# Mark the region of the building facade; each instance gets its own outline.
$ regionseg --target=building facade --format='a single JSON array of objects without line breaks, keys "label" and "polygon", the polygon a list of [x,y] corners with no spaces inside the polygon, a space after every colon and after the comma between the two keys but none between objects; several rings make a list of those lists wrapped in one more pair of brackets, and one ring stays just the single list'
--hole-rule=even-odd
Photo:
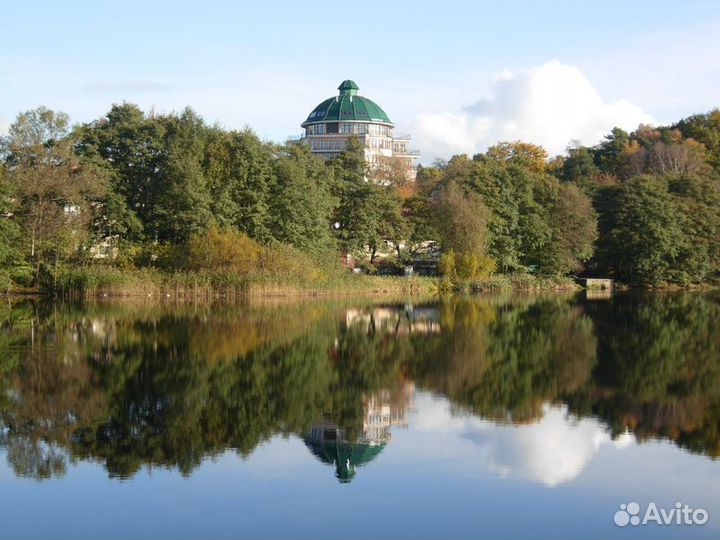
[{"label": "building facade", "polygon": [[343,150],[348,139],[353,135],[358,138],[364,149],[365,160],[369,164],[371,171],[394,167],[404,172],[409,180],[415,180],[416,163],[420,153],[410,149],[410,135],[394,136],[394,125],[381,107],[371,100],[358,94],[359,87],[353,80],[344,80],[338,88],[339,95],[325,100],[318,105],[301,125],[305,130],[302,139],[309,145],[313,153],[327,159],[338,156]]}]

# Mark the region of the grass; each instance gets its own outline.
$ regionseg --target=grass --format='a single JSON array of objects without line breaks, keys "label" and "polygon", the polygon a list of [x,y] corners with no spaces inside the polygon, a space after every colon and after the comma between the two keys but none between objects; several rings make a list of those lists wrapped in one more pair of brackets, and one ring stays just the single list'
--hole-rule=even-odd
[{"label": "grass", "polygon": [[378,294],[391,294],[428,295],[434,291],[436,279],[420,277],[389,277],[358,275],[343,272],[336,275],[317,274],[305,277],[277,275],[273,276],[243,275],[231,272],[191,271],[164,271],[149,268],[128,270],[98,266],[68,269],[58,276],[52,292],[63,297],[141,297],[206,298],[260,296],[312,296],[367,293]]},{"label": "grass", "polygon": [[496,274],[483,279],[458,282],[452,282],[445,278],[440,278],[438,286],[441,291],[467,293],[481,293],[505,291],[509,290],[522,291],[563,290],[577,290],[581,288],[572,278],[563,276],[553,277],[536,276],[528,274]]},{"label": "grass", "polygon": [[150,268],[126,270],[102,266],[90,266],[69,269],[58,275],[52,292],[62,297],[142,297],[209,298],[314,296],[329,296],[371,294],[427,295],[448,292],[486,293],[503,291],[576,290],[580,288],[571,278],[562,277],[552,278],[539,277],[526,274],[495,275],[485,279],[458,283],[453,283],[444,278],[414,276],[410,277],[357,275],[347,272],[310,274],[303,277],[296,273],[291,276],[243,275],[231,272],[205,271],[166,271]]}]

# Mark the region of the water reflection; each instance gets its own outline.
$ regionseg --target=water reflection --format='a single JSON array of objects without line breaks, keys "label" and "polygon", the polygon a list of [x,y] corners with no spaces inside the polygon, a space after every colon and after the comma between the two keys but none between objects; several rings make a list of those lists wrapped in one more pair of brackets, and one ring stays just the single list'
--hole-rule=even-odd
[{"label": "water reflection", "polygon": [[314,456],[331,466],[340,482],[350,481],[392,442],[392,430],[414,421],[413,429],[457,434],[481,450],[487,467],[502,476],[519,476],[551,486],[573,481],[603,445],[625,446],[630,440],[666,439],[691,452],[716,457],[720,454],[720,305],[716,296],[704,294],[617,295],[603,302],[568,296],[454,298],[442,302],[369,304],[361,301],[292,303],[276,306],[90,304],[81,306],[24,302],[5,305],[0,315],[0,442],[16,475],[43,479],[66,474],[68,463],[79,460],[100,461],[111,477],[128,478],[144,467],[167,467],[189,476],[205,459],[232,450],[246,458],[262,443],[277,435],[299,437]]},{"label": "water reflection", "polygon": [[604,445],[622,448],[631,443],[631,435],[627,433],[612,438],[603,424],[594,418],[579,418],[568,412],[567,406],[545,404],[542,408],[542,416],[536,421],[520,424],[498,424],[470,414],[458,413],[447,400],[434,398],[422,397],[418,401],[420,413],[414,425],[414,429],[441,437],[460,439],[470,444],[470,450],[475,462],[504,478],[509,477],[531,480],[552,487],[575,479]]},{"label": "water reflection", "polygon": [[355,476],[356,468],[367,463],[376,457],[391,439],[391,427],[408,427],[407,413],[412,406],[414,393],[414,384],[407,382],[402,386],[399,396],[387,391],[383,391],[364,398],[362,431],[356,434],[344,427],[340,426],[330,419],[325,419],[311,427],[305,441],[309,449],[322,461],[335,466],[337,480],[348,483]]}]

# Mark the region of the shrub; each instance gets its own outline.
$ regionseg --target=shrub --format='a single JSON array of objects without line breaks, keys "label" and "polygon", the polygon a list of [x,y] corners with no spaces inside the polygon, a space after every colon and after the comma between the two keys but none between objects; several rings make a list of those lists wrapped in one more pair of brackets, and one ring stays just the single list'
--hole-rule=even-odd
[{"label": "shrub", "polygon": [[439,269],[442,275],[451,278],[456,275],[456,258],[454,250],[450,249],[440,257],[439,265]]},{"label": "shrub", "polygon": [[440,263],[440,270],[443,275],[455,282],[486,278],[494,272],[496,267],[495,261],[491,258],[485,255],[476,255],[468,251],[464,251],[458,255],[452,250],[451,250],[441,256]]},{"label": "shrub", "polygon": [[258,268],[263,252],[263,247],[243,233],[230,229],[223,229],[213,226],[204,233],[195,235],[190,240],[187,247],[186,264],[190,270],[230,271],[245,274],[249,274]]}]

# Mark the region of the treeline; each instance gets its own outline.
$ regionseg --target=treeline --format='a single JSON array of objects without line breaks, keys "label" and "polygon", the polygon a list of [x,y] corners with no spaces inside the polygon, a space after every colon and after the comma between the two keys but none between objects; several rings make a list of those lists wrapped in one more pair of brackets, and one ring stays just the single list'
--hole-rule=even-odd
[{"label": "treeline", "polygon": [[340,158],[327,163],[310,153],[308,145],[293,143],[279,145],[262,141],[250,130],[234,131],[208,125],[189,108],[178,114],[146,114],[133,104],[115,105],[106,116],[88,124],[71,127],[67,115],[42,108],[20,114],[2,143],[0,210],[0,270],[4,288],[13,283],[52,288],[67,269],[103,264],[125,269],[156,267],[166,270],[208,271],[303,276],[315,273],[321,279],[340,271],[340,253],[364,254],[371,263],[388,242],[395,242],[392,252],[399,255],[406,228],[401,195],[407,184],[392,165],[375,172],[385,180],[367,183],[368,172],[359,143],[353,140]]},{"label": "treeline", "polygon": [[341,157],[325,162],[311,154],[307,145],[295,142],[280,145],[262,141],[251,130],[234,131],[207,124],[190,109],[170,114],[144,113],[133,104],[121,104],[96,121],[72,127],[66,114],[42,108],[20,114],[0,146],[0,284],[5,290],[14,285],[52,289],[77,268],[158,269],[163,271],[219,272],[290,279],[326,280],[342,274],[341,255],[350,254],[368,274],[382,266],[399,268],[419,259],[440,259],[439,267],[452,287],[497,273],[554,276],[581,274],[606,275],[633,283],[700,283],[714,276],[720,267],[720,111],[694,116],[665,129],[642,127],[630,134],[616,128],[599,146],[570,148],[566,156],[550,159],[542,148],[522,142],[501,143],[474,157],[462,156],[419,170],[416,183],[409,182],[401,169],[390,163],[369,171],[358,142],[351,139]]},{"label": "treeline", "polygon": [[684,284],[701,283],[716,275],[720,269],[720,110],[693,116],[668,127],[653,128],[642,125],[631,134],[616,128],[598,146],[586,147],[577,145],[568,149],[567,155],[550,159],[543,148],[520,142],[499,144],[471,158],[463,155],[418,172],[418,192],[412,205],[418,216],[425,210],[431,216],[439,207],[443,220],[437,237],[445,248],[471,254],[488,268],[504,272],[530,271],[545,274],[583,273],[592,276],[609,276],[629,283],[654,284],[669,283]]}]

